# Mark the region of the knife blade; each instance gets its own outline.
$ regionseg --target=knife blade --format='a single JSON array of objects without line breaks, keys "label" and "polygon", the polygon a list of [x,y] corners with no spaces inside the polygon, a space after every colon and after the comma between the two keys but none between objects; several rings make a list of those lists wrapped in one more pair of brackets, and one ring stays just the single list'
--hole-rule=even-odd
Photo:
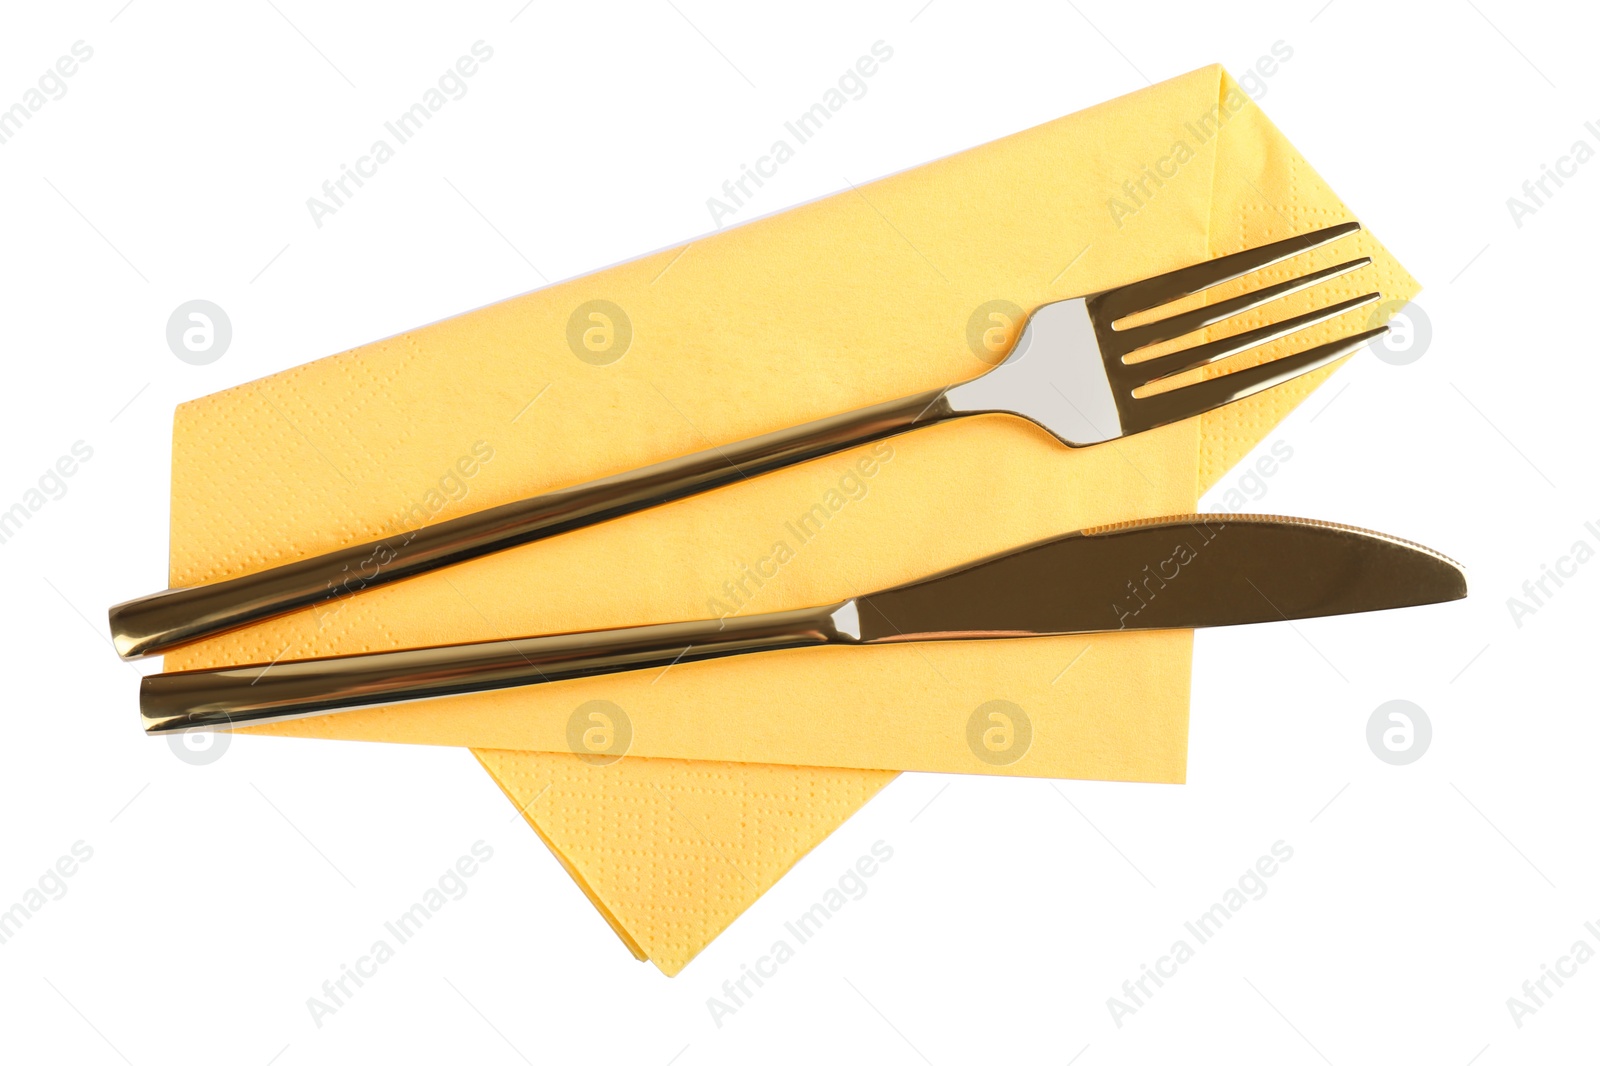
[{"label": "knife blade", "polygon": [[906,584],[817,608],[754,615],[149,675],[141,682],[141,714],[147,733],[214,729],[748,653],[833,644],[854,646],[918,640],[999,639],[1095,632],[1205,627],[1289,620],[1443,602],[1466,596],[1466,578],[1458,564],[1431,549],[1380,533],[1320,521],[1267,515],[1186,515],[1098,526],[1036,543]]},{"label": "knife blade", "polygon": [[1466,596],[1465,575],[1455,561],[1424,546],[1359,528],[1309,519],[1243,514],[1177,516],[1133,521],[1087,529],[935,575],[898,588],[859,597],[862,642],[949,639],[1096,632],[1126,629],[1197,628],[1307,618],[1444,602]]}]

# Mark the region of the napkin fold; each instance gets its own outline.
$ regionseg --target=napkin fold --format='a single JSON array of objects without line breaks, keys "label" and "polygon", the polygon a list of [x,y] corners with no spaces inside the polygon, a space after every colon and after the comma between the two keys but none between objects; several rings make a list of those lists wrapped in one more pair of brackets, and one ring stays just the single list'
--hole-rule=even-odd
[{"label": "napkin fold", "polygon": [[[788,212],[183,405],[175,418],[171,579],[174,586],[217,580],[729,441],[974,376],[1015,333],[1018,309],[1110,286],[1352,217],[1221,67],[1210,67],[1020,134]],[[254,733],[468,745],[634,953],[674,974],[788,868],[904,768],[1181,782],[1186,754],[1190,634],[1150,633],[766,654],[256,727]],[[169,655],[168,670],[800,607],[845,598],[1086,524],[1186,510],[1329,373],[1330,369],[1187,423],[1095,449],[1068,453],[1035,426],[996,416],[950,423],[251,627]],[[1373,255],[1374,267],[1315,290],[1316,304],[1379,287],[1388,301],[1409,298],[1417,286],[1367,233],[1322,255]],[[994,700],[1021,709],[1031,728],[1024,751],[1000,761],[971,740],[971,717]],[[1359,327],[1347,317],[1270,350],[1272,357]],[[1310,294],[1270,310],[1276,318],[1313,302]]]}]

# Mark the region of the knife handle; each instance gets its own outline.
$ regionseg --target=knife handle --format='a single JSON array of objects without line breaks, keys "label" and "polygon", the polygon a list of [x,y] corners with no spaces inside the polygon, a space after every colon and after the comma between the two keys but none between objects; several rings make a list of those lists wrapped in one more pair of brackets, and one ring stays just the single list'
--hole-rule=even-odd
[{"label": "knife handle", "polygon": [[494,641],[147,675],[140,683],[141,717],[148,733],[227,728],[436,697],[526,685],[757,652],[829,644],[854,644],[860,636],[854,599],[830,606],[715,620],[670,623]]},{"label": "knife handle", "polygon": [[941,389],[887,402],[481,511],[404,533],[206,585],[166,590],[111,607],[109,617],[114,647],[124,660],[160,653],[271,617],[495,552],[581,528],[955,416]]}]

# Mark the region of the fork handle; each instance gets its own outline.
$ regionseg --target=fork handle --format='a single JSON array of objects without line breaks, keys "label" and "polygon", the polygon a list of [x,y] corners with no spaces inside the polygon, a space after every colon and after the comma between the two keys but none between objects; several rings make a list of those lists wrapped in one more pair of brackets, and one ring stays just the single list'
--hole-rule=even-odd
[{"label": "fork handle", "polygon": [[113,643],[122,659],[132,659],[159,653],[291,611],[350,596],[362,590],[612,519],[921,426],[956,417],[942,388],[830,417],[481,511],[411,531],[206,585],[166,590],[111,607],[109,615]]},{"label": "fork handle", "polygon": [[660,624],[455,645],[148,675],[141,680],[141,716],[148,733],[226,728],[372,706],[532,684],[770,650],[857,642],[859,630],[854,599],[830,606],[715,620]]}]

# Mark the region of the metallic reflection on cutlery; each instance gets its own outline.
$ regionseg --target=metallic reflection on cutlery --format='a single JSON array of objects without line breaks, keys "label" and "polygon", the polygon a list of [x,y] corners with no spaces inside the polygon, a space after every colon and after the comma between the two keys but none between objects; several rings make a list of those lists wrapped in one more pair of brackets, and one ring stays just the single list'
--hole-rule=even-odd
[{"label": "metallic reflection on cutlery", "polygon": [[865,645],[909,641],[1007,638],[1106,631],[1188,628],[1298,619],[1450,601],[1466,595],[1465,576],[1455,562],[1426,548],[1378,533],[1311,520],[1266,516],[1188,515],[1102,526],[1033,544],[906,585],[811,609],[465,644],[150,675],[141,684],[141,714],[148,733],[237,726],[380,705],[757,652],[822,645]]},{"label": "metallic reflection on cutlery", "polygon": [[1159,320],[1118,329],[1117,322],[1295,257],[1360,230],[1351,221],[1090,295],[1051,303],[1034,310],[1005,360],[973,380],[786,429],[423,527],[414,531],[202,586],[167,590],[110,608],[113,644],[124,659],[156,654],[276,615],[607,520],[921,426],[978,414],[1003,413],[1030,419],[1072,448],[1101,443],[1192,417],[1310,372],[1359,349],[1387,327],[1368,330],[1248,368],[1147,396],[1144,387],[1272,342],[1380,299],[1375,291],[1228,337],[1130,364],[1127,357],[1370,264],[1367,257],[1352,259]]}]

